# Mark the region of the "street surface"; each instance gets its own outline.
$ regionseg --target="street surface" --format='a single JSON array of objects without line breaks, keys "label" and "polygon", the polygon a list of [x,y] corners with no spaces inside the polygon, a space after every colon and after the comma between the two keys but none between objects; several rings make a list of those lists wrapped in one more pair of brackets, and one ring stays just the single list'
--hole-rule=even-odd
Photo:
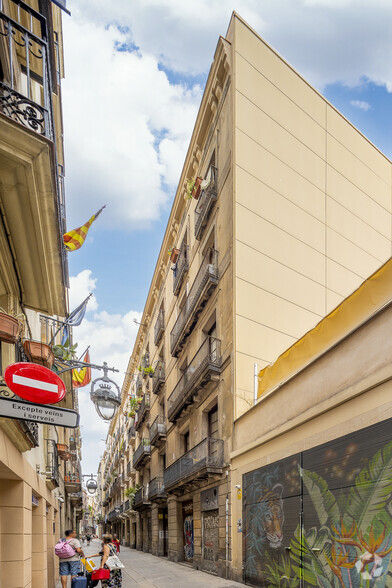
[{"label": "street surface", "polygon": [[[242,587],[245,585],[239,583],[222,579],[203,572],[194,570],[187,565],[174,563],[162,558],[121,546],[120,557],[125,566],[123,573],[123,579],[122,588],[206,588],[210,587],[223,588],[233,588]],[[88,548],[86,543],[82,546],[86,555],[90,554],[97,553],[101,550],[101,542],[95,539]],[[60,588],[60,582],[56,588]]]}]

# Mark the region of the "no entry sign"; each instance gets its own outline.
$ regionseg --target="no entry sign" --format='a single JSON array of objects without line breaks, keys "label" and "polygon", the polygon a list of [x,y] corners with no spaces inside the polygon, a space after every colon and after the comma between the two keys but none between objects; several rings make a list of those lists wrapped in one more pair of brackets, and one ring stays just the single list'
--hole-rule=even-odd
[{"label": "no entry sign", "polygon": [[6,383],[10,390],[23,399],[40,404],[51,404],[59,402],[66,396],[66,388],[64,383],[59,376],[46,367],[32,363],[23,362],[13,364],[6,368],[4,375]]}]

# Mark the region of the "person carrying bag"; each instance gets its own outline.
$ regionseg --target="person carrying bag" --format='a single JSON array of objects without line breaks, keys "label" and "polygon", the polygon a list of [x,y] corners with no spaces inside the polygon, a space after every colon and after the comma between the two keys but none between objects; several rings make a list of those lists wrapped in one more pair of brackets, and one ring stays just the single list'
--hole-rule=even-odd
[{"label": "person carrying bag", "polygon": [[[103,552],[88,557],[97,557],[101,555],[101,562],[99,570],[93,571],[92,576],[92,580],[100,579],[102,588],[122,588],[122,573],[121,571],[124,566],[118,557],[116,545],[112,543],[113,539],[111,534],[107,534],[102,537],[103,543]],[[107,574],[109,572],[109,578],[104,578]]]}]

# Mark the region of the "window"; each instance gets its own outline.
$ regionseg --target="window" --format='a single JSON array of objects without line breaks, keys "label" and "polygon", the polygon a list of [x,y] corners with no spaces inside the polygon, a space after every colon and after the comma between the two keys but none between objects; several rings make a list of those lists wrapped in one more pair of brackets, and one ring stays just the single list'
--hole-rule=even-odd
[{"label": "window", "polygon": [[183,434],[182,437],[182,446],[183,454],[187,453],[189,451],[190,447],[190,437],[189,430]]},{"label": "window", "polygon": [[209,350],[210,356],[210,361],[212,362],[216,362],[218,358],[217,355],[217,335],[216,324],[214,324],[208,332],[208,334],[210,338],[209,344],[210,348]]},{"label": "window", "polygon": [[219,438],[218,423],[218,407],[216,404],[208,413],[208,435],[210,438],[217,439]]}]

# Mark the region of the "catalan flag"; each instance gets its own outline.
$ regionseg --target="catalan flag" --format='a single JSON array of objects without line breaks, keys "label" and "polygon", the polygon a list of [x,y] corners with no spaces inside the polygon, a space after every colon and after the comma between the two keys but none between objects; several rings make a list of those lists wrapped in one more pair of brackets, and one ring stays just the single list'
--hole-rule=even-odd
[{"label": "catalan flag", "polygon": [[102,211],[106,206],[105,204],[100,210],[96,213],[82,226],[76,229],[72,230],[68,232],[63,235],[63,241],[65,248],[69,251],[73,251],[79,249],[83,245],[87,235],[89,229],[91,225],[98,217]]},{"label": "catalan flag", "polygon": [[[73,388],[79,388],[83,387],[87,385],[91,382],[91,367],[83,367],[81,368],[72,370],[72,384]],[[85,363],[90,363],[90,358],[89,351],[87,350],[82,361]]]}]

